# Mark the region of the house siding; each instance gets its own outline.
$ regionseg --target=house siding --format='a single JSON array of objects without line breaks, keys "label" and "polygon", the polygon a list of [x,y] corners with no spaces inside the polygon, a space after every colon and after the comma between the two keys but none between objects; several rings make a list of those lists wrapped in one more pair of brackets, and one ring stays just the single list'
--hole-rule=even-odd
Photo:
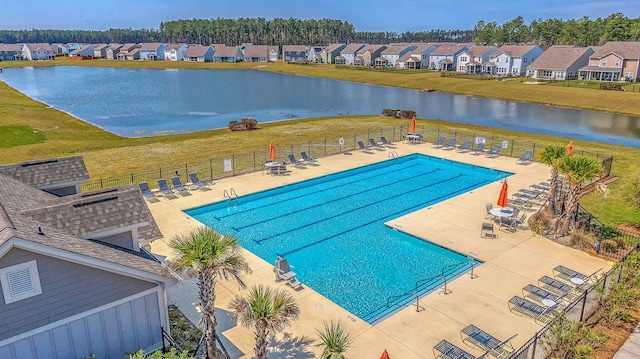
[{"label": "house siding", "polygon": [[121,233],[104,237],[96,238],[97,240],[115,245],[131,250],[136,250],[133,245],[133,236],[131,231]]},{"label": "house siding", "polygon": [[79,193],[76,185],[72,185],[74,186],[70,186],[55,188],[46,189],[46,192],[48,192],[58,196],[67,196]]},{"label": "house siding", "polygon": [[157,284],[128,277],[28,251],[14,248],[0,258],[0,268],[6,267],[30,261],[36,259],[42,294],[8,304],[0,303],[0,315],[4,324],[0,328],[0,341],[37,328],[138,293],[157,286]]}]

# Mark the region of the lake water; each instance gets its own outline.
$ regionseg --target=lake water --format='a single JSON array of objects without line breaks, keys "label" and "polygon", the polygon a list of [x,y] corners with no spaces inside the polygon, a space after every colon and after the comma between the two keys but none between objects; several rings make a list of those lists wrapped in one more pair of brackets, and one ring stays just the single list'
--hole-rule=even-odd
[{"label": "lake water", "polygon": [[354,114],[380,114],[383,108],[410,109],[416,111],[419,118],[429,118],[578,139],[640,147],[640,117],[468,96],[415,90],[248,70],[137,69],[75,67],[5,68],[0,79],[30,97],[71,114],[110,132],[127,137],[137,137],[189,132],[227,127],[229,121],[254,116],[261,123],[300,118]]}]

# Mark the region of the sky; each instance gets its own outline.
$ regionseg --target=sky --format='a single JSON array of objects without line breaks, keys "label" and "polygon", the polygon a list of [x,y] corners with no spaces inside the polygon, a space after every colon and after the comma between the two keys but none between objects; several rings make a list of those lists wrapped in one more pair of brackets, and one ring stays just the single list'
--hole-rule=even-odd
[{"label": "sky", "polygon": [[620,12],[631,18],[640,18],[640,0],[464,0],[453,1],[431,0],[0,0],[0,30],[41,29],[80,30],[105,30],[110,28],[157,29],[161,22],[181,19],[240,18],[262,17],[267,19],[280,18],[318,19],[327,18],[347,21],[355,26],[356,31],[389,31],[393,32],[468,29],[473,29],[479,20],[501,24],[518,16],[522,16],[527,24],[536,19],[559,18],[565,20],[587,16],[592,19]]}]

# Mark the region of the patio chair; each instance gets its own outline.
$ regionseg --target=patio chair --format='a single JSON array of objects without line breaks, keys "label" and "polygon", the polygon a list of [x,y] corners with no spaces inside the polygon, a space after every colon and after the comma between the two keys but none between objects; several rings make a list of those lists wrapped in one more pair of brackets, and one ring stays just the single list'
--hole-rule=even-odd
[{"label": "patio chair", "polygon": [[309,157],[305,151],[301,151],[301,156],[304,162],[313,165],[319,165],[319,161],[311,157]]},{"label": "patio chair", "polygon": [[487,237],[496,238],[497,236],[494,231],[494,225],[491,223],[486,223],[486,222],[482,224],[481,232],[481,236],[482,238]]},{"label": "patio chair", "polygon": [[378,144],[371,138],[369,139],[370,147],[375,149],[378,150],[382,151],[386,150],[384,146]]},{"label": "patio chair", "polygon": [[596,274],[600,272],[603,269],[599,269],[590,275],[588,276],[566,267],[562,265],[558,265],[553,269],[554,277],[569,281],[579,287],[586,283],[592,282],[596,278]]},{"label": "patio chair", "polygon": [[168,196],[175,197],[173,198],[177,197],[176,195],[169,187],[166,180],[165,179],[161,179],[157,181],[158,183],[160,193],[162,193],[162,195],[166,197]]},{"label": "patio chair", "polygon": [[186,195],[190,194],[187,188],[183,186],[179,177],[175,176],[171,178],[173,188],[181,195]]},{"label": "patio chair", "polygon": [[293,154],[289,154],[288,157],[290,161],[291,164],[295,167],[300,168],[304,168],[306,167],[306,163],[299,161],[295,158]]},{"label": "patio chair", "polygon": [[563,296],[553,293],[537,286],[532,284],[529,284],[522,288],[522,294],[525,299],[530,298],[535,300],[540,301],[544,299],[549,299],[553,301],[558,302]]},{"label": "patio chair", "polygon": [[442,136],[438,139],[438,141],[432,144],[431,145],[432,148],[439,148],[444,146],[444,143],[446,139],[446,137]]},{"label": "patio chair", "polygon": [[501,341],[493,336],[474,325],[471,324],[461,330],[460,333],[463,343],[467,344],[478,349],[489,352],[489,354],[497,358],[505,358],[515,351],[515,347],[509,342],[518,335],[516,334],[503,341]]},{"label": "patio chair", "polygon": [[470,154],[474,155],[478,155],[483,153],[484,151],[485,144],[484,143],[480,143],[476,148],[469,151]]},{"label": "patio chair", "polygon": [[475,356],[467,352],[451,343],[446,340],[442,340],[442,341],[433,347],[433,350],[435,359],[477,359],[486,358],[488,352],[485,353],[478,357]]},{"label": "patio chair", "polygon": [[573,286],[559,280],[552,278],[548,276],[543,276],[538,280],[538,284],[544,289],[554,292],[562,296],[569,294],[574,288]]},{"label": "patio chair", "polygon": [[381,136],[381,144],[386,147],[393,148],[397,148],[397,145],[393,143],[386,141],[388,140],[384,137],[386,136]]},{"label": "patio chair", "polygon": [[485,157],[492,158],[498,157],[500,155],[500,151],[501,145],[499,144],[495,144],[492,149],[492,150],[486,153],[485,156]]},{"label": "patio chair", "polygon": [[282,257],[278,256],[276,260],[274,269],[276,276],[276,280],[283,280],[287,282],[292,288],[300,287],[303,285],[297,279],[295,273],[291,271],[292,266],[289,266],[287,259]]},{"label": "patio chair", "polygon": [[365,146],[362,141],[358,141],[359,150],[362,152],[367,153],[373,153],[373,150],[370,148]]},{"label": "patio chair", "polygon": [[192,172],[188,174],[191,184],[199,189],[204,190],[210,189],[208,184],[204,182],[200,181],[196,173]]},{"label": "patio chair", "polygon": [[463,145],[455,149],[456,151],[457,152],[462,153],[470,151],[472,145],[472,141],[471,140],[467,140]]},{"label": "patio chair", "polygon": [[542,305],[540,305],[518,296],[514,296],[508,302],[509,306],[509,310],[514,313],[524,316],[529,317],[542,324],[545,324],[549,322],[556,316],[554,311],[558,306],[553,306],[549,307]]},{"label": "patio chair", "polygon": [[153,199],[157,201],[155,194],[151,191],[147,182],[141,182],[140,184],[139,182],[139,187],[141,194],[146,200],[150,200]]},{"label": "patio chair", "polygon": [[454,149],[456,144],[457,140],[454,136],[453,138],[451,138],[449,142],[443,146],[442,145],[442,149],[449,150]]},{"label": "patio chair", "polygon": [[516,164],[522,164],[520,165],[528,164],[531,160],[533,153],[533,151],[529,150],[527,150],[523,156],[523,157],[518,159],[516,162]]},{"label": "patio chair", "polygon": [[485,208],[486,206],[486,212],[485,219],[495,219],[495,216],[489,212],[493,208],[493,204],[491,203],[486,203]]}]

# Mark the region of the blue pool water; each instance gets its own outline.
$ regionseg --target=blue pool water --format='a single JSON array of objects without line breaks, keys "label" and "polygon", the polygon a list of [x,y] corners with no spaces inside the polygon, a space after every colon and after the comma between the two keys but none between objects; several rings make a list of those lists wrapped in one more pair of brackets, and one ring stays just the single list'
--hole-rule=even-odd
[{"label": "blue pool water", "polygon": [[[370,323],[378,321],[413,299],[409,296],[393,299],[387,308],[388,298],[415,291],[417,281],[439,275],[446,269],[449,279],[468,270],[470,265],[454,266],[463,262],[470,263],[472,259],[388,227],[383,223],[493,182],[508,173],[421,155],[411,155],[246,196],[240,197],[236,206],[221,202],[185,211],[192,217],[221,233],[235,235],[243,247],[270,263],[274,263],[278,255],[286,257],[302,283]],[[419,288],[423,294],[438,288],[443,282],[437,280]]]}]

